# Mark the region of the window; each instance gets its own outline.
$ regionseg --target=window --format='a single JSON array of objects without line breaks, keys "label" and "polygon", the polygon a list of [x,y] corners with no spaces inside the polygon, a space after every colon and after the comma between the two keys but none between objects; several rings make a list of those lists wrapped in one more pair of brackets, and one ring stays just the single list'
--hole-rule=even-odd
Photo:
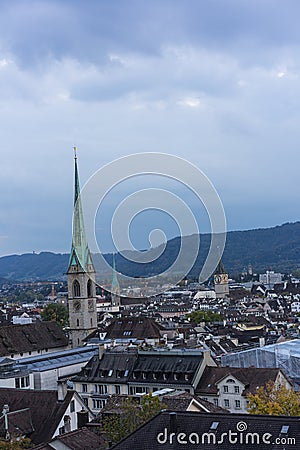
[{"label": "window", "polygon": [[70,404],[70,411],[71,413],[75,411],[75,402],[73,399]]},{"label": "window", "polygon": [[240,390],[239,386],[234,386],[234,389],[235,393],[239,393],[240,391]]},{"label": "window", "polygon": [[91,327],[93,327],[93,318],[90,319]]},{"label": "window", "polygon": [[119,385],[115,385],[115,392],[116,394],[120,394],[121,392],[120,386]]},{"label": "window", "polygon": [[240,400],[235,400],[235,406],[236,408],[240,408],[241,406],[241,404]]},{"label": "window", "polygon": [[87,406],[88,406],[88,398],[82,398],[83,403]]},{"label": "window", "polygon": [[228,399],[224,399],[224,404],[225,408],[229,408],[230,407],[230,403]]},{"label": "window", "polygon": [[77,319],[77,327],[79,327],[79,319]]},{"label": "window", "polygon": [[219,424],[219,422],[212,422],[211,426],[210,427],[211,430],[216,430],[218,428]]},{"label": "window", "polygon": [[73,296],[76,297],[80,297],[81,293],[80,295],[80,285],[78,281],[76,279],[73,284]]},{"label": "window", "polygon": [[146,373],[144,371],[142,374],[142,378],[145,379],[146,379]]},{"label": "window", "polygon": [[227,387],[226,384],[223,388],[223,392],[228,393],[229,391],[228,385]]},{"label": "window", "polygon": [[65,426],[59,428],[59,435],[61,435],[65,433],[65,428],[64,427]]},{"label": "window", "polygon": [[218,399],[215,398],[213,401],[215,406],[218,406]]},{"label": "window", "polygon": [[25,376],[27,377],[23,377],[17,378],[15,380],[15,387],[18,388],[24,388],[28,387],[30,383],[30,379],[29,376]]},{"label": "window", "polygon": [[106,394],[107,394],[108,390],[108,389],[107,385],[101,385],[95,384],[94,387],[94,392],[96,393],[103,394],[101,395]]},{"label": "window", "polygon": [[87,283],[87,295],[89,298],[93,297],[92,287],[92,283],[90,279],[89,279]]},{"label": "window", "polygon": [[87,384],[82,384],[82,392],[86,393],[87,391]]},{"label": "window", "polygon": [[92,405],[93,409],[98,409],[98,410],[102,409],[105,405],[105,400],[99,399],[92,399]]}]

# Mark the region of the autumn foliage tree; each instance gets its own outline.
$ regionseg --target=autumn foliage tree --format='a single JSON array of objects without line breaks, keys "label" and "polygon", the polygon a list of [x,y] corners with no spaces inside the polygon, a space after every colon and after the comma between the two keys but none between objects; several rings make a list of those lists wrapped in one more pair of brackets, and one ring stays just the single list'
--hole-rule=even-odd
[{"label": "autumn foliage tree", "polygon": [[277,386],[275,383],[270,381],[266,385],[258,388],[257,389],[255,394],[248,394],[248,398],[249,402],[248,407],[249,414],[264,414],[269,415],[300,416],[300,393],[288,388],[284,385]]}]

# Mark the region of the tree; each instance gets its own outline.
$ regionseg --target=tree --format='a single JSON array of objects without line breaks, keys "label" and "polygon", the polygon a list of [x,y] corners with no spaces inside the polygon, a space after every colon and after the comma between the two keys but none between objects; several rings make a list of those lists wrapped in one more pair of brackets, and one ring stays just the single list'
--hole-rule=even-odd
[{"label": "tree", "polygon": [[187,314],[187,318],[193,323],[200,324],[198,323],[205,322],[218,322],[222,320],[222,318],[220,314],[211,311],[207,311],[200,310],[196,311],[191,312],[193,313]]},{"label": "tree", "polygon": [[150,394],[143,396],[139,405],[133,398],[123,398],[120,403],[118,409],[118,413],[112,413],[109,418],[107,415],[103,420],[102,425],[103,429],[107,434],[109,440],[114,444],[118,442],[146,422],[159,413],[165,406],[159,399],[158,397],[153,397],[151,393]]},{"label": "tree", "polygon": [[19,438],[21,439],[5,440],[0,440],[0,450],[20,450],[27,449],[31,447],[31,443],[30,439],[26,438]]},{"label": "tree", "polygon": [[300,415],[300,393],[288,388],[284,385],[277,385],[273,382],[269,381],[265,386],[258,387],[255,394],[248,394],[248,398],[249,402],[248,407],[249,414],[283,415],[288,416],[296,416]]},{"label": "tree", "polygon": [[66,326],[68,323],[68,311],[67,307],[62,304],[58,303],[50,303],[50,304],[46,306],[43,310],[41,314],[43,320],[46,321],[56,321],[62,328]]}]

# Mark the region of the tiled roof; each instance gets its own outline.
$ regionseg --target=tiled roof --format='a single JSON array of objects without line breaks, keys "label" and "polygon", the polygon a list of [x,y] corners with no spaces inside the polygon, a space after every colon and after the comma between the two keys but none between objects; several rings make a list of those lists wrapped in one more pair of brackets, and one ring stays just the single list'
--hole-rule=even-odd
[{"label": "tiled roof", "polygon": [[56,322],[36,322],[36,323],[21,325],[12,325],[0,327],[0,356],[6,356],[8,355],[55,348],[64,347],[68,345],[68,339],[63,331]]},{"label": "tiled roof", "polygon": [[82,428],[62,435],[56,436],[55,440],[57,440],[61,443],[68,448],[72,450],[100,450],[100,448],[107,448],[106,440],[104,439],[102,435],[98,435],[91,431],[86,428]]},{"label": "tiled roof", "polygon": [[145,317],[123,317],[121,318],[117,318],[112,321],[110,325],[103,330],[107,332],[106,338],[111,339],[133,338],[136,339],[147,339],[154,338],[159,339],[161,336],[162,327],[152,319]]},{"label": "tiled roof", "polygon": [[[52,437],[70,402],[74,394],[74,391],[68,391],[64,401],[57,401],[57,391],[40,390],[8,389],[0,388],[0,405],[8,404],[10,412],[24,410],[24,414],[19,413],[14,416],[14,421],[10,422],[12,426],[17,427],[23,430],[27,427],[28,437],[36,444],[49,441]],[[3,418],[0,421],[0,430],[5,428]],[[29,426],[30,422],[32,424],[31,431]]]},{"label": "tiled roof", "polygon": [[[159,414],[113,447],[112,450],[171,450],[183,448],[187,450],[193,450],[202,448],[206,450],[215,450],[219,447],[223,450],[258,450],[281,450],[289,446],[276,443],[277,438],[281,439],[294,438],[296,443],[294,449],[300,441],[299,417],[262,416],[242,414],[224,414],[188,412],[172,412],[166,411]],[[196,443],[197,435],[199,439],[199,444]],[[182,440],[186,441],[183,445]]]},{"label": "tiled roof", "polygon": [[279,371],[279,369],[262,368],[251,367],[247,368],[223,367],[211,367],[207,366],[204,371],[202,376],[196,389],[196,393],[217,395],[218,391],[217,384],[225,377],[231,375],[245,385],[245,391],[243,391],[243,396],[250,392],[255,392],[258,386],[264,386],[269,381],[275,381]]}]

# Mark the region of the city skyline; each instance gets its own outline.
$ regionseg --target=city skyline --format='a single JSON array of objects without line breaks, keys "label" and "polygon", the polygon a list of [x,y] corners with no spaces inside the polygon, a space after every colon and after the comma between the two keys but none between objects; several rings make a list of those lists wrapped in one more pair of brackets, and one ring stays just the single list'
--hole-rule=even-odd
[{"label": "city skyline", "polygon": [[[155,152],[172,154],[188,160],[207,175],[220,195],[225,210],[228,230],[238,230],[269,227],[299,220],[297,209],[300,194],[295,184],[299,159],[297,144],[299,140],[298,111],[300,62],[299,55],[300,34],[297,21],[300,5],[295,1],[250,1],[204,2],[157,1],[149,2],[128,1],[125,8],[122,2],[90,1],[88,9],[82,1],[24,1],[0,2],[0,114],[2,126],[2,150],[0,255],[39,251],[70,252],[73,200],[73,145],[79,147],[80,180],[82,186],[99,168],[115,159],[134,153]],[[176,228],[163,216],[157,221],[166,224],[168,237],[176,236]],[[137,231],[137,246],[144,246],[144,238]],[[121,198],[131,192],[132,186],[122,189]],[[155,228],[156,216],[145,220]],[[110,251],[110,242],[105,238],[104,251]],[[202,232],[208,232],[206,221],[199,216],[204,222]],[[141,218],[137,223],[138,231],[144,226]],[[199,208],[191,201],[195,211]],[[108,214],[112,213],[112,200]]]}]

